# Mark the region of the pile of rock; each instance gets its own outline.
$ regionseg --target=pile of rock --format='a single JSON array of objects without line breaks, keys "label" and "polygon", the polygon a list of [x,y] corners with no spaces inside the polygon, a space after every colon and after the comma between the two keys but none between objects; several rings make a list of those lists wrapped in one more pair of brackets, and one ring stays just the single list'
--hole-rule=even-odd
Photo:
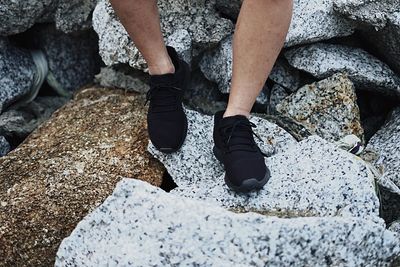
[{"label": "pile of rock", "polygon": [[[9,90],[0,101],[3,112],[0,116],[0,144],[5,144],[0,153],[10,148],[7,142],[27,117],[25,110],[19,112],[20,120],[12,119],[17,109],[8,110],[14,103],[31,101],[27,106],[36,111],[45,100],[43,95],[32,100],[32,84],[39,83],[37,57],[15,45],[29,36],[46,57],[47,83],[61,95],[72,92],[90,79],[98,66],[91,53],[100,55],[105,65],[94,80],[105,87],[120,88],[138,93],[98,89],[86,89],[13,152],[1,159],[0,219],[7,221],[0,228],[0,238],[7,264],[27,262],[31,265],[47,265],[55,261],[55,266],[163,266],[167,265],[234,266],[391,266],[400,263],[400,87],[400,56],[397,43],[400,33],[400,2],[396,0],[294,0],[294,13],[285,45],[256,102],[251,121],[257,125],[258,145],[268,156],[265,161],[271,170],[271,178],[263,190],[244,195],[234,194],[224,183],[224,170],[212,154],[212,114],[226,106],[232,75],[232,34],[242,0],[158,0],[165,42],[174,47],[192,67],[192,82],[184,98],[190,131],[181,150],[173,154],[162,154],[147,142],[143,93],[147,93],[147,65],[107,1],[48,1],[41,4],[10,4],[2,20],[9,23],[1,29],[3,36],[31,29],[21,35],[0,38],[0,63],[15,71],[4,73]],[[176,187],[167,193],[160,189],[164,165]],[[12,14],[16,14],[30,8],[34,12],[24,20],[10,24]],[[93,28],[98,37],[89,35],[88,24],[93,7]],[[55,25],[31,25],[52,20]],[[99,50],[93,51],[92,41],[98,41]],[[69,60],[58,58],[66,52]],[[7,69],[0,64],[0,74]],[[72,19],[70,12],[79,12]]]},{"label": "pile of rock", "polygon": [[100,69],[100,60],[98,53],[97,37],[91,27],[91,14],[96,4],[96,0],[80,1],[48,0],[44,1],[21,1],[8,1],[0,3],[0,85],[2,89],[0,93],[0,135],[3,141],[0,146],[1,155],[5,155],[9,150],[14,148],[42,122],[48,118],[54,110],[58,108],[70,98],[72,92],[93,81],[93,77]]}]

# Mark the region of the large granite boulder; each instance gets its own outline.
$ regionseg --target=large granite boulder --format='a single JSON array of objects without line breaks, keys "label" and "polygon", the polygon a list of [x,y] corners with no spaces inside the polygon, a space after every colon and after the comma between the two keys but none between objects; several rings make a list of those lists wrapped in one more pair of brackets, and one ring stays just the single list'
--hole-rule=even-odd
[{"label": "large granite boulder", "polygon": [[8,106],[23,98],[23,97],[31,92],[35,80],[36,70],[35,64],[30,53],[27,51],[19,49],[12,45],[7,38],[0,37],[0,109],[0,113],[4,111]]},{"label": "large granite boulder", "polygon": [[[166,40],[172,35],[176,34],[175,42],[175,46],[189,47],[190,51],[185,48],[180,51],[182,56],[188,60],[197,55],[203,50],[216,45],[226,36],[232,32],[233,28],[233,24],[230,20],[219,17],[214,8],[214,1],[195,0],[185,1],[164,0],[158,2],[163,33]],[[143,58],[115,14],[111,6],[107,0],[100,0],[94,11],[93,18],[93,26],[99,37],[99,42],[100,54],[106,65],[111,65],[121,63],[127,63],[131,66],[137,69],[147,70],[147,66]],[[186,30],[188,34],[185,33],[181,30]]]},{"label": "large granite boulder", "polygon": [[10,35],[23,32],[32,27],[35,23],[42,22],[50,22],[54,21],[58,29],[67,33],[78,30],[85,29],[91,27],[91,14],[96,4],[97,0],[46,0],[42,1],[34,0],[32,1],[16,0],[14,1],[1,1],[0,6],[0,35]]},{"label": "large granite boulder", "polygon": [[[338,37],[351,35],[355,29],[354,25],[347,19],[335,12],[334,7],[334,1],[330,0],[293,0],[293,12],[291,24],[289,28],[289,32],[286,38],[285,46],[288,47],[300,44],[311,43],[317,41],[330,39],[334,37]],[[224,14],[233,18],[236,18],[239,12],[242,0],[216,0],[217,2],[216,6]]]},{"label": "large granite boulder", "polygon": [[393,112],[391,116],[387,122],[370,140],[368,144],[367,148],[371,149],[379,153],[380,157],[376,161],[377,166],[383,165],[383,172],[384,177],[388,179],[394,183],[400,189],[400,142],[399,144],[400,136],[400,108],[396,108]]},{"label": "large granite boulder", "polygon": [[400,96],[400,77],[392,71],[389,66],[360,48],[353,48],[348,46],[332,44],[317,43],[310,45],[291,49],[285,52],[285,56],[293,67],[307,72],[319,79],[324,79],[338,72],[346,72],[355,85],[357,89],[364,90],[370,90],[389,95]]},{"label": "large granite boulder", "polygon": [[321,216],[348,215],[376,219],[379,211],[379,202],[375,192],[374,175],[369,169],[367,164],[357,157],[315,136],[298,143],[285,131],[276,125],[258,117],[251,117],[251,121],[257,125],[256,132],[264,142],[259,142],[260,148],[271,156],[265,160],[271,171],[271,178],[263,190],[246,195],[236,194],[228,189],[224,182],[224,170],[212,153],[212,127],[213,121],[212,117],[187,110],[189,125],[189,131],[185,143],[179,152],[168,155],[159,152],[150,144],[149,151],[162,162],[178,187],[171,192],[174,194],[204,200],[230,209],[242,211],[255,211],[265,214],[280,214],[290,216]]},{"label": "large granite boulder", "polygon": [[62,242],[58,251],[55,266],[162,266],[320,266],[387,266],[400,256],[399,234],[386,230],[383,223],[374,223],[370,221],[352,217],[312,217],[288,219],[264,216],[254,213],[236,214],[209,204],[171,195],[147,184],[133,179],[124,179],[117,186],[113,194],[98,208],[81,221],[71,235]]},{"label": "large granite boulder", "polygon": [[146,150],[148,139],[146,129],[146,113],[143,96],[118,90],[108,90],[96,88],[89,88],[79,92],[72,101],[54,113],[52,117],[27,138],[24,143],[4,157],[0,158],[0,259],[5,266],[51,266],[54,262],[56,251],[62,239],[70,234],[80,220],[109,196],[116,184],[123,177],[134,177],[158,186],[162,183],[163,167]]},{"label": "large granite boulder", "polygon": [[363,129],[360,122],[360,113],[353,84],[346,74],[338,73],[324,80],[307,85],[299,89],[294,93],[281,101],[276,107],[277,112],[292,118],[302,124],[310,131],[330,141],[337,141],[346,136],[353,134],[363,140]]}]

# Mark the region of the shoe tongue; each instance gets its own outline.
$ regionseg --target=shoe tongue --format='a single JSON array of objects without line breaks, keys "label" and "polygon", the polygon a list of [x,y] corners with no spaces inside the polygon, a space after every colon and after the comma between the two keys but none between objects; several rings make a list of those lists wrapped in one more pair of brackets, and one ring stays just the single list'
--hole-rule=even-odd
[{"label": "shoe tongue", "polygon": [[222,120],[220,122],[220,126],[227,126],[231,125],[236,122],[239,121],[243,121],[247,122],[248,120],[246,116],[242,115],[236,115],[234,116],[230,116],[222,118]]}]

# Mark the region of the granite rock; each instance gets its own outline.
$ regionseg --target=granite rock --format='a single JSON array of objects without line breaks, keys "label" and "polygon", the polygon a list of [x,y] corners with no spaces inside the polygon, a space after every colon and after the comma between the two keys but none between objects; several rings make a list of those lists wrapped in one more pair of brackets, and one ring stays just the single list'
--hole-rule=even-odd
[{"label": "granite rock", "polygon": [[35,77],[35,65],[29,52],[18,48],[14,46],[4,37],[0,37],[0,109],[0,113],[4,111],[7,107],[22,98],[31,91]]},{"label": "granite rock", "polygon": [[375,162],[376,165],[379,169],[379,166],[383,165],[383,177],[391,181],[400,189],[400,142],[399,144],[400,136],[400,108],[396,108],[393,112],[391,116],[387,122],[370,140],[366,148],[376,151],[380,155]]},{"label": "granite rock", "polygon": [[55,266],[97,266],[101,265],[118,266],[266,266],[387,266],[400,255],[399,235],[385,229],[383,222],[376,223],[358,218],[318,217],[285,219],[274,217],[268,217],[253,213],[238,214],[204,203],[171,195],[147,184],[133,179],[124,179],[119,183],[111,196],[99,207],[81,221],[69,237],[63,240],[57,253]]},{"label": "granite rock", "polygon": [[78,90],[79,88],[92,82],[95,75],[99,72],[101,60],[98,55],[97,38],[96,34],[91,30],[81,32],[73,34],[66,34],[56,30],[52,25],[42,25],[34,28],[32,32],[35,43],[45,54],[49,65],[49,72],[47,79],[48,83],[61,95],[67,95],[72,91]]},{"label": "granite rock", "polygon": [[[292,19],[286,39],[285,46],[288,47],[300,44],[310,43],[322,40],[332,39],[331,38],[351,35],[355,29],[354,25],[348,20],[342,16],[337,14],[334,9],[334,1],[328,0],[293,0],[293,12]],[[222,13],[231,18],[236,19],[239,12],[242,0],[217,0],[216,6]]]},{"label": "granite rock", "polygon": [[25,31],[32,27],[35,23],[44,22],[55,22],[58,29],[67,33],[88,28],[91,26],[91,14],[97,1],[98,0],[48,0],[40,1],[36,0],[30,1],[17,0],[13,1],[1,1],[0,8],[0,35],[10,35],[20,33]]},{"label": "granite rock", "polygon": [[356,102],[357,98],[355,92],[353,84],[346,74],[338,73],[328,78],[312,84],[306,85],[279,103],[276,108],[278,112],[290,117],[299,122],[312,132],[329,141],[337,141],[347,135],[353,134],[363,140],[363,129],[360,122],[360,113],[359,108]]},{"label": "granite rock", "polygon": [[366,25],[375,27],[377,29],[383,28],[388,21],[388,17],[393,13],[400,10],[400,0],[340,0],[332,1],[334,6],[334,10],[339,13],[356,22],[362,26]]},{"label": "granite rock", "polygon": [[390,231],[396,232],[400,234],[400,220],[399,220],[397,221],[396,221],[392,223],[391,224],[389,228]]},{"label": "granite rock", "polygon": [[0,157],[4,156],[9,152],[11,148],[10,149],[10,145],[7,140],[4,136],[0,136]]},{"label": "granite rock", "polygon": [[246,195],[238,195],[229,190],[223,181],[224,173],[222,167],[212,154],[212,130],[213,118],[187,109],[189,125],[189,131],[185,143],[179,152],[168,155],[159,152],[150,143],[149,151],[162,162],[178,187],[171,192],[178,195],[205,200],[224,207],[236,210],[255,211],[267,214],[281,214],[291,216],[307,215],[328,216],[349,214],[371,218],[378,218],[379,202],[374,190],[374,176],[364,161],[315,136],[307,139],[298,144],[292,136],[276,125],[258,117],[252,117],[251,121],[258,126],[255,131],[265,142],[258,144],[263,151],[272,156],[266,159],[267,166],[271,169],[271,178],[263,190]]},{"label": "granite rock", "polygon": [[[173,42],[178,47],[184,47],[182,55],[184,58],[197,56],[203,50],[218,44],[218,42],[231,33],[233,29],[233,24],[230,20],[219,17],[214,8],[214,1],[181,0],[177,1],[169,0],[158,1],[162,29],[166,42],[171,35],[181,36]],[[147,65],[115,14],[107,0],[100,0],[95,9],[93,16],[93,26],[99,37],[99,42],[100,54],[106,65],[111,65],[121,63],[127,63],[136,69],[147,70]],[[191,51],[186,50],[190,40]],[[185,29],[190,36],[183,34]]]},{"label": "granite rock", "polygon": [[355,85],[357,89],[364,90],[372,90],[383,94],[390,95],[400,96],[400,78],[387,65],[363,50],[359,48],[354,48],[342,45],[318,43],[310,45],[291,49],[285,53],[285,56],[293,67],[307,72],[319,79],[324,79],[338,72],[346,72]]},{"label": "granite rock", "polygon": [[286,89],[291,92],[295,92],[301,85],[301,81],[300,74],[298,70],[290,66],[284,59],[278,58],[274,65],[268,78],[270,79],[276,84]]},{"label": "granite rock", "polygon": [[[219,90],[223,93],[227,94],[230,90],[232,74],[232,61],[233,57],[232,50],[232,34],[222,41],[217,48],[207,51],[203,56],[199,64],[201,70],[204,74],[207,79],[216,83],[217,83]],[[268,100],[268,97],[267,93],[269,90],[266,85],[265,85],[256,100],[256,103],[266,105]]]},{"label": "granite rock", "polygon": [[117,182],[123,177],[133,177],[147,181],[156,186],[161,185],[164,168],[146,150],[148,143],[146,127],[146,113],[143,96],[114,89],[88,88],[76,93],[74,99],[56,112],[17,148],[4,157],[0,157],[0,222],[0,258],[5,266],[50,266],[54,264],[55,254],[62,239],[69,235],[79,221],[106,198],[113,190]]},{"label": "granite rock", "polygon": [[148,78],[144,72],[136,70],[126,65],[120,65],[115,65],[101,68],[100,73],[95,76],[95,82],[105,87],[115,88],[119,88],[140,93],[146,93],[149,89]]},{"label": "granite rock", "polygon": [[278,104],[282,102],[285,98],[289,96],[289,95],[285,88],[277,84],[275,84],[272,88],[270,92],[270,96],[267,108],[268,108],[268,113],[271,114],[276,114],[277,112],[277,108]]}]

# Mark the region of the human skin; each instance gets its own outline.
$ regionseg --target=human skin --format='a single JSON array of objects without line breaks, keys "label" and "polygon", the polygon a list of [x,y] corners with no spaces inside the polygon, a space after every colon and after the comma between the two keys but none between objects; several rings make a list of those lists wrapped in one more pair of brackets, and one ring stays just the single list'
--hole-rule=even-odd
[{"label": "human skin", "polygon": [[[238,115],[249,116],[251,109],[265,82],[283,46],[291,20],[293,0],[244,0],[237,21],[233,39],[233,64],[232,79],[228,104],[223,117]],[[175,72],[174,66],[167,52],[160,26],[160,20],[156,0],[110,0],[112,6],[128,33],[148,64],[150,75],[157,75]]]}]

